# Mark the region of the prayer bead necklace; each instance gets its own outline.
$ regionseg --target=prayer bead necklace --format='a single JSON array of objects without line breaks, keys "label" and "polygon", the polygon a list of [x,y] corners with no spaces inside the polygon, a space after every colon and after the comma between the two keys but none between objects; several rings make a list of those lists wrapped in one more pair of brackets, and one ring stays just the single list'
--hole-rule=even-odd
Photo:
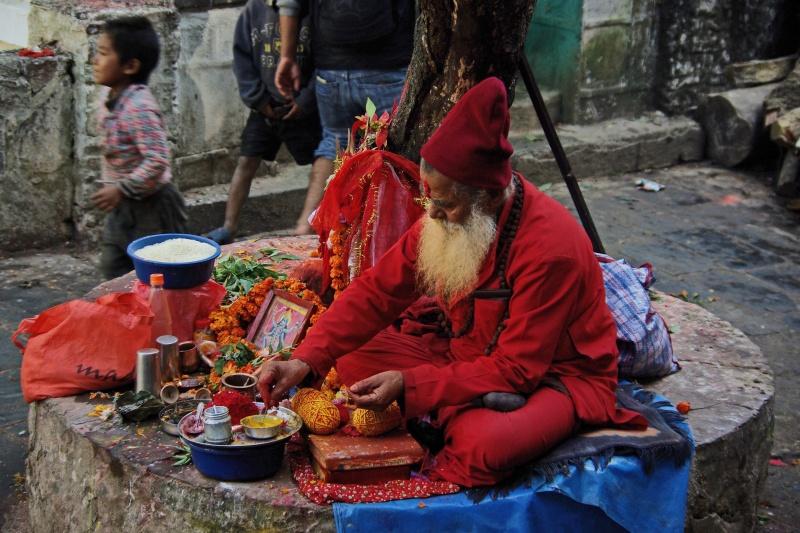
[{"label": "prayer bead necklace", "polygon": [[503,296],[492,296],[504,299],[504,308],[502,317],[488,345],[484,350],[485,355],[491,354],[495,347],[503,330],[507,327],[505,323],[509,315],[509,304],[512,292],[506,280],[506,268],[511,245],[516,235],[519,226],[524,199],[524,190],[518,175],[514,174],[512,178],[515,190],[512,206],[507,220],[501,232],[496,253],[496,266],[497,276],[500,280],[500,285],[498,289],[490,289],[486,291],[475,290],[468,299],[469,308],[467,321],[458,332],[452,332],[451,325],[446,323],[446,335],[451,338],[459,338],[471,331],[474,321],[475,298],[480,298],[480,292],[495,294],[493,295],[503,294]]}]

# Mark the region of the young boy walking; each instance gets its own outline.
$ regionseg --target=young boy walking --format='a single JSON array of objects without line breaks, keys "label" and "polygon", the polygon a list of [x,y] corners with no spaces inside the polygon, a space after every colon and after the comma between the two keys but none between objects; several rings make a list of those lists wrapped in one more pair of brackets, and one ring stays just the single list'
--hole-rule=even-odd
[{"label": "young boy walking", "polygon": [[300,91],[291,102],[282,97],[274,84],[275,70],[281,54],[282,40],[280,34],[278,8],[275,0],[249,0],[237,22],[234,38],[234,71],[242,101],[251,111],[241,137],[240,156],[231,182],[223,226],[212,231],[206,235],[221,244],[230,243],[238,229],[241,208],[247,199],[252,181],[262,160],[273,161],[283,142],[298,165],[312,165],[305,205],[295,227],[295,234],[310,233],[310,227],[306,220],[321,198],[325,181],[331,171],[315,159],[314,151],[321,138],[321,129],[317,112],[310,48],[310,33],[307,19],[302,20],[296,47]]},{"label": "young boy walking", "polygon": [[101,241],[101,270],[108,280],[132,271],[133,265],[126,252],[128,244],[139,237],[159,233],[186,232],[187,215],[183,198],[171,182],[169,148],[161,112],[147,84],[159,58],[160,48],[158,37],[149,21],[145,17],[133,16],[107,21],[97,41],[97,49],[93,59],[94,82],[110,88],[99,122],[104,136],[101,188],[92,195],[91,200],[96,207],[108,213]]}]

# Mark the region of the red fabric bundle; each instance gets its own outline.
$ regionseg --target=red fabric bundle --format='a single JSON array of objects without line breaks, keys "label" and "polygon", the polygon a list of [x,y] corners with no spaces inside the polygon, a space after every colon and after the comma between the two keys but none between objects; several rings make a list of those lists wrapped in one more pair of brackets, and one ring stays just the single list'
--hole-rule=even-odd
[{"label": "red fabric bundle", "polygon": [[323,251],[324,284],[323,291],[330,285],[330,250],[327,244],[331,231],[336,231],[346,227],[350,229],[344,245],[345,271],[355,277],[372,266],[424,212],[419,200],[421,194],[420,187],[419,169],[417,165],[401,156],[382,150],[367,150],[347,157],[329,185],[311,224],[319,236]]}]

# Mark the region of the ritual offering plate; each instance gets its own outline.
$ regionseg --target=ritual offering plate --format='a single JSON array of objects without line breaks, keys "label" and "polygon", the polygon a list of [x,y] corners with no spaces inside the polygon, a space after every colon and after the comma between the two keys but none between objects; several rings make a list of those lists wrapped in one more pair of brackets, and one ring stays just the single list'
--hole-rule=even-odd
[{"label": "ritual offering plate", "polygon": [[257,439],[250,437],[243,432],[234,432],[232,441],[228,444],[213,444],[206,442],[203,434],[191,435],[184,431],[184,420],[193,414],[187,414],[179,424],[181,440],[190,448],[194,464],[203,475],[214,479],[226,481],[246,481],[266,478],[275,474],[281,467],[286,441],[302,427],[302,421],[296,413],[284,407],[268,410],[267,415],[282,419],[275,436]]}]

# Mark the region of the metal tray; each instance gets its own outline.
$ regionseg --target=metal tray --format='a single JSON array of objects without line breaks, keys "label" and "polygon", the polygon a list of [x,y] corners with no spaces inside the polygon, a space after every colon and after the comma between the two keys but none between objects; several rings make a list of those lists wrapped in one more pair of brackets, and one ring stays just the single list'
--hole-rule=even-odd
[{"label": "metal tray", "polygon": [[[180,430],[180,437],[188,443],[196,445],[203,448],[214,449],[228,449],[246,447],[268,447],[280,442],[287,440],[302,428],[302,420],[299,415],[287,408],[283,407],[277,407],[264,412],[263,414],[271,414],[283,419],[286,423],[275,437],[267,439],[254,439],[249,437],[242,432],[238,432],[234,434],[234,441],[228,444],[212,444],[205,442],[203,434],[193,437]],[[180,428],[184,420],[190,413],[183,417],[177,426]]]}]

